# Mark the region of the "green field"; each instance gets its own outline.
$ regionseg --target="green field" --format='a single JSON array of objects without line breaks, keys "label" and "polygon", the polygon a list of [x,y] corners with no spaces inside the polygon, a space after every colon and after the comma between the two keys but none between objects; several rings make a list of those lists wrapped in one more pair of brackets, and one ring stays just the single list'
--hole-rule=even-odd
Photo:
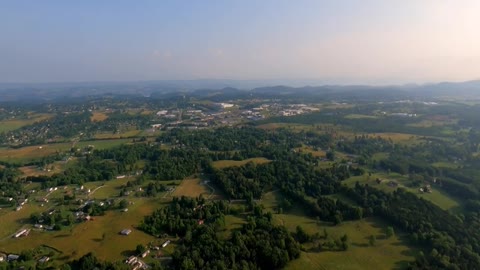
[{"label": "green field", "polygon": [[140,130],[130,130],[120,133],[101,133],[95,134],[94,138],[97,139],[118,139],[134,137],[138,136],[142,131]]},{"label": "green field", "polygon": [[[356,176],[350,178],[344,181],[344,183],[350,186],[354,186],[357,181],[361,184],[367,184],[371,186],[387,192],[392,192],[397,188],[388,186],[388,182],[393,181],[398,183],[398,187],[401,187],[415,194],[420,197],[430,201],[445,210],[458,210],[461,206],[459,202],[454,198],[447,194],[438,187],[432,186],[432,193],[423,193],[419,192],[419,188],[411,187],[407,186],[408,181],[409,183],[408,177],[395,173],[375,173],[368,177],[368,175]],[[385,180],[379,184],[376,181],[377,177],[378,178]]]},{"label": "green field", "polygon": [[[33,248],[42,245],[47,245],[63,252],[60,263],[69,260],[80,257],[89,252],[93,252],[100,258],[105,260],[116,261],[120,260],[131,254],[135,249],[136,245],[141,244],[147,245],[150,242],[155,240],[154,237],[144,233],[135,228],[141,219],[163,204],[157,199],[144,199],[132,198],[128,199],[134,203],[129,208],[129,212],[109,211],[103,216],[95,217],[93,221],[84,222],[77,225],[70,229],[67,228],[61,231],[55,232],[50,232],[32,231],[29,236],[17,239],[8,237],[1,240],[0,245],[4,249],[8,249],[9,252],[18,253],[27,247]],[[119,235],[119,232],[125,228],[132,229],[132,233],[128,236]],[[2,226],[1,230],[5,231],[4,220],[5,216],[2,216]],[[29,212],[25,211],[22,216],[29,216]]]},{"label": "green field", "polygon": [[251,158],[239,161],[233,160],[223,160],[215,161],[213,162],[213,166],[218,169],[221,169],[234,166],[242,166],[248,163],[249,162],[253,162],[257,164],[262,164],[270,162],[271,161],[267,159],[262,157],[258,157],[256,158]]},{"label": "green field", "polygon": [[355,114],[350,114],[345,116],[346,119],[376,119],[379,117],[371,115]]},{"label": "green field", "polygon": [[115,147],[128,143],[132,141],[131,139],[109,139],[105,140],[96,140],[82,141],[78,142],[76,146],[82,148],[91,145],[95,146],[95,149],[106,149]]},{"label": "green field", "polygon": [[[299,224],[310,234],[318,233],[323,234],[324,229],[326,229],[330,239],[335,239],[347,234],[349,240],[350,246],[347,251],[326,251],[308,250],[302,253],[300,258],[289,263],[286,268],[294,270],[299,269],[385,269],[405,268],[409,262],[413,261],[417,250],[410,248],[406,242],[406,235],[402,233],[398,233],[394,236],[388,239],[385,238],[384,230],[388,225],[380,219],[376,218],[367,218],[359,221],[345,222],[337,226],[333,226],[328,223],[316,220],[307,216],[303,210],[295,206],[290,210],[283,214],[274,214],[274,219],[278,224],[285,225],[292,233]],[[265,195],[262,199],[261,203],[267,210],[274,211],[281,196],[278,192],[272,192]],[[369,246],[369,238],[372,234],[377,238],[375,246]]]},{"label": "green field", "polygon": [[33,114],[35,115],[31,115],[28,119],[12,119],[8,120],[0,121],[0,133],[2,132],[6,132],[18,129],[24,126],[30,125],[36,122],[38,122],[46,120],[52,117],[53,117],[53,115],[47,114]]},{"label": "green field", "polygon": [[52,155],[58,152],[63,152],[69,150],[71,147],[71,143],[58,143],[56,144],[47,144],[35,146],[29,146],[16,149],[12,148],[0,148],[0,160],[13,163],[20,163],[29,161],[33,160],[50,155]]},{"label": "green field", "polygon": [[[54,144],[45,144],[33,146],[29,146],[18,148],[0,148],[0,161],[4,161],[14,163],[21,163],[30,161],[38,159],[47,156],[62,152],[69,151],[73,145],[72,143],[56,143]],[[78,142],[75,146],[81,148],[91,145],[95,146],[95,149],[106,149],[122,145],[131,141],[130,139],[112,139],[110,140],[96,140],[82,141]]]}]

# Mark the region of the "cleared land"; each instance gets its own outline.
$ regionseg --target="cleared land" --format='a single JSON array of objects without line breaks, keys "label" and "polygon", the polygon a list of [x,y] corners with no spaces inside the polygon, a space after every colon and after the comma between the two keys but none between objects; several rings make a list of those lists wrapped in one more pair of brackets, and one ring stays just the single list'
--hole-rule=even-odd
[{"label": "cleared land", "polygon": [[212,191],[208,186],[204,184],[200,178],[194,178],[192,179],[184,179],[181,183],[175,190],[172,194],[172,196],[179,197],[183,196],[190,197],[197,197],[201,195],[205,196],[203,197],[209,197],[212,192]]},{"label": "cleared land", "polygon": [[262,164],[270,162],[271,161],[267,159],[262,157],[259,157],[255,158],[251,158],[239,161],[233,160],[223,160],[215,161],[213,162],[213,166],[218,169],[221,169],[229,167],[238,166],[242,166],[248,163],[248,162],[252,162],[258,164]]}]

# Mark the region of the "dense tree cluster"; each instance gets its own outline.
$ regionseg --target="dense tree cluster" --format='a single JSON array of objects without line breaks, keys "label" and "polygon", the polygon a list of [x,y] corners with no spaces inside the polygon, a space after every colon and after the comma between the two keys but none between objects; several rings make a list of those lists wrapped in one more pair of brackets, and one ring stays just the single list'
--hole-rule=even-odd
[{"label": "dense tree cluster", "polygon": [[225,201],[206,201],[202,198],[191,199],[183,197],[174,199],[168,207],[155,211],[151,216],[147,216],[140,226],[142,230],[154,235],[165,233],[178,235],[182,237],[182,241],[173,254],[173,268],[178,269],[277,269],[284,267],[288,261],[298,258],[300,254],[299,245],[286,229],[285,227],[277,226],[272,223],[272,215],[263,213],[259,206],[253,205],[253,214],[249,215],[247,223],[243,225],[241,229],[233,231],[231,237],[227,239],[218,236],[218,232],[224,228],[225,218],[230,212],[229,204]]}]

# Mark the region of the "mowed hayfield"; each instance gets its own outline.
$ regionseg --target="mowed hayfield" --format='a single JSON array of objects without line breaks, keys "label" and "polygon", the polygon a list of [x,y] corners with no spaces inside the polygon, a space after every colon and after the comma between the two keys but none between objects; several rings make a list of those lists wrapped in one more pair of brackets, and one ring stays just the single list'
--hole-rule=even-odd
[{"label": "mowed hayfield", "polygon": [[93,112],[91,117],[90,118],[91,121],[94,122],[100,122],[106,120],[108,117],[109,116],[105,113],[101,112],[96,111],[98,112]]},{"label": "mowed hayfield", "polygon": [[229,167],[238,166],[242,166],[248,163],[248,162],[252,162],[256,164],[264,164],[270,162],[271,162],[271,160],[261,157],[257,157],[255,158],[251,158],[239,161],[235,160],[221,160],[215,161],[213,162],[213,166],[218,169],[221,169]]},{"label": "mowed hayfield", "polygon": [[[148,199],[132,198],[128,200],[135,204],[129,205],[129,212],[122,212],[117,210],[109,211],[103,216],[94,217],[93,221],[84,222],[57,232],[32,231],[28,237],[17,239],[9,237],[0,241],[0,245],[2,249],[14,253],[19,253],[27,247],[36,247],[42,245],[47,245],[61,251],[62,253],[61,260],[65,261],[78,258],[89,252],[94,252],[100,259],[112,261],[118,261],[132,254],[138,244],[146,245],[150,242],[155,240],[155,237],[149,235],[137,229],[137,228],[144,216],[151,214],[154,210],[164,205],[157,199]],[[120,235],[119,232],[126,228],[131,229],[132,233],[127,236]],[[2,221],[1,230],[4,226]]]},{"label": "mowed hayfield", "polygon": [[28,146],[20,148],[0,148],[0,160],[3,161],[15,163],[19,163],[36,159],[44,157],[50,155],[52,155],[58,152],[62,152],[70,149],[72,144],[70,143],[58,143],[56,144],[48,144],[33,146]]},{"label": "mowed hayfield", "polygon": [[2,132],[6,132],[18,129],[24,126],[30,125],[36,122],[38,122],[46,120],[51,118],[54,116],[51,114],[32,114],[29,119],[12,119],[0,121],[0,133]]},{"label": "mowed hayfield", "polygon": [[[398,232],[392,237],[386,240],[384,231],[388,224],[377,218],[368,218],[357,221],[345,222],[337,226],[333,226],[326,222],[318,221],[310,217],[306,216],[305,212],[296,205],[292,209],[282,214],[274,214],[274,221],[278,224],[286,226],[288,230],[294,232],[299,224],[303,228],[310,234],[319,233],[322,235],[325,228],[330,239],[337,239],[347,233],[350,247],[347,251],[317,251],[308,250],[302,253],[300,258],[291,262],[287,265],[286,269],[385,269],[405,268],[409,261],[413,261],[417,251],[407,246],[405,241],[406,235]],[[278,202],[281,198],[281,194],[277,191],[265,194],[262,198],[261,204],[268,210],[274,212],[278,206]],[[369,246],[369,238],[372,234],[377,238],[375,246]]]}]

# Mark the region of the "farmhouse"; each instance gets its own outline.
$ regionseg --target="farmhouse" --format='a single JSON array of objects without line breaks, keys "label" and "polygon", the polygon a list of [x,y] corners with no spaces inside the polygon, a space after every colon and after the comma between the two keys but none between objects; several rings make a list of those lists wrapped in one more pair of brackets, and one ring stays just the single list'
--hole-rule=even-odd
[{"label": "farmhouse", "polygon": [[128,235],[132,232],[131,229],[124,229],[119,233],[122,235]]}]

